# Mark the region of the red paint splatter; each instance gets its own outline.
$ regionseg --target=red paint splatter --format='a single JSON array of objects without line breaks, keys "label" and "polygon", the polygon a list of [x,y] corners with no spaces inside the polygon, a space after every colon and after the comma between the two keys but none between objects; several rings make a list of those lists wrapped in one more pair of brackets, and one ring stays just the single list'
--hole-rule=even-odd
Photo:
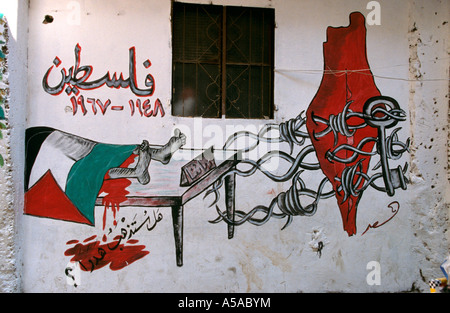
[{"label": "red paint splatter", "polygon": [[82,242],[87,242],[92,240],[96,238],[98,236],[94,235],[92,236],[87,238]]},{"label": "red paint splatter", "polygon": [[149,254],[149,251],[146,251],[144,245],[133,245],[139,242],[136,240],[128,240],[125,244],[121,242],[121,237],[117,235],[114,240],[108,243],[101,244],[99,240],[91,241],[97,237],[95,235],[84,240],[83,243],[79,243],[78,240],[71,240],[66,243],[75,245],[64,252],[65,256],[73,256],[71,260],[73,262],[79,262],[81,270],[92,272],[109,265],[109,268],[114,271],[122,269],[127,266]]},{"label": "red paint splatter", "polygon": [[[106,217],[108,209],[112,210],[114,219],[113,224],[115,226],[117,225],[116,216],[117,210],[118,212],[120,208],[120,204],[127,200],[126,196],[129,192],[125,189],[132,183],[129,179],[124,178],[114,179],[110,179],[109,175],[106,173],[103,184],[99,192],[100,195],[102,192],[106,193],[103,199],[102,203],[104,206],[103,225],[103,229],[105,229],[106,223]],[[127,167],[134,162],[136,155],[132,153],[129,158],[120,166],[123,167]]]}]

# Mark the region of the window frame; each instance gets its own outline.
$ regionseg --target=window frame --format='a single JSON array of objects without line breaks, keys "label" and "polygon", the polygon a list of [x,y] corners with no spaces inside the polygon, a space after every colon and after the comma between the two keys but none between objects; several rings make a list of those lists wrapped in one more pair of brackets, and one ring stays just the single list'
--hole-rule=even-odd
[{"label": "window frame", "polygon": [[[203,112],[196,111],[193,115],[175,114],[175,97],[176,93],[175,88],[175,64],[188,64],[187,60],[181,61],[175,54],[175,48],[184,43],[175,43],[174,32],[174,14],[175,6],[179,6],[184,9],[189,6],[200,8],[208,7],[221,8],[221,26],[219,36],[216,40],[221,42],[219,49],[219,64],[220,88],[217,93],[220,99],[220,107],[217,107],[217,116],[207,116],[206,118],[246,119],[252,119],[261,120],[274,118],[275,108],[274,102],[275,86],[274,80],[275,40],[275,9],[263,7],[244,7],[221,5],[187,3],[176,1],[172,1],[171,24],[172,46],[172,61],[171,78],[172,84],[171,88],[172,110],[172,116],[185,117],[202,117]],[[267,25],[270,32],[264,33],[263,38],[268,39],[268,63],[263,61],[258,64],[250,61],[246,62],[238,62],[228,61],[227,56],[228,45],[227,26],[228,21],[227,10],[235,10],[240,9],[255,12],[259,10],[263,11],[264,16],[269,15],[268,25],[263,23],[261,32],[264,32]],[[226,111],[230,107],[227,103],[227,88],[228,90],[227,66],[238,65],[247,66],[248,68],[255,67],[268,70],[269,87],[267,99],[267,104],[261,100],[256,104],[260,111],[265,113],[253,118],[250,114],[252,104],[248,104],[248,114],[242,117],[232,116]],[[263,90],[263,82],[259,87]],[[249,87],[249,95],[251,92],[251,87]],[[198,61],[195,64],[197,65],[201,63]],[[264,74],[261,74],[261,80]],[[261,90],[261,98],[263,93]]]}]

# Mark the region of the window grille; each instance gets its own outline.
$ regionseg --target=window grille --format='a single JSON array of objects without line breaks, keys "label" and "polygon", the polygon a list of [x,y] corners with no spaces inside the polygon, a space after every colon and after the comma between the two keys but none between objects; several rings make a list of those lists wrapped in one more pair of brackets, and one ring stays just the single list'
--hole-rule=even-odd
[{"label": "window grille", "polygon": [[174,1],[172,19],[173,64],[172,75],[172,114],[176,116],[218,118],[223,115],[227,118],[239,118],[262,119],[273,118],[273,80],[274,10],[267,8],[254,8],[227,6],[188,4]]}]

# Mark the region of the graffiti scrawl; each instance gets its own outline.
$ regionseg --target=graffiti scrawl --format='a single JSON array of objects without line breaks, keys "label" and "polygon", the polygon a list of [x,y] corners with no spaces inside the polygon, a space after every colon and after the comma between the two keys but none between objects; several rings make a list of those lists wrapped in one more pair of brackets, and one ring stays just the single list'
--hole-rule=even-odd
[{"label": "graffiti scrawl", "polygon": [[[48,79],[54,67],[58,68],[62,62],[59,57],[55,57],[53,64],[44,75],[42,83],[44,90],[51,95],[57,95],[65,91],[69,96],[73,93],[77,95],[80,90],[89,90],[96,89],[105,85],[110,88],[129,88],[137,96],[149,96],[153,95],[155,86],[155,80],[151,74],[146,74],[145,83],[146,89],[139,88],[136,79],[136,56],[135,47],[129,48],[129,77],[125,79],[121,72],[118,79],[116,72],[112,76],[109,71],[102,77],[91,81],[87,81],[91,75],[94,68],[90,65],[80,66],[81,62],[81,47],[78,43],[74,48],[75,54],[75,65],[66,70],[65,68],[61,69],[61,81],[56,86],[49,86]],[[143,64],[148,69],[151,65],[150,60],[146,60]]]},{"label": "graffiti scrawl", "polygon": [[[138,87],[136,69],[136,50],[134,46],[129,49],[129,70],[128,77],[124,79],[124,73],[112,73],[108,72],[101,77],[93,80],[89,80],[93,71],[93,65],[81,65],[81,47],[78,43],[74,48],[75,58],[75,64],[68,69],[63,67],[60,71],[61,78],[58,84],[51,86],[49,82],[49,78],[55,68],[59,68],[62,63],[61,59],[56,56],[53,61],[53,64],[45,73],[42,80],[42,86],[45,92],[53,96],[57,96],[64,92],[70,97],[73,115],[77,114],[79,108],[84,116],[90,111],[95,115],[101,112],[103,116],[109,108],[110,111],[123,111],[128,106],[132,117],[137,112],[140,116],[151,117],[157,116],[159,112],[163,118],[165,112],[160,100],[156,99],[153,106],[148,98],[142,101],[139,99],[129,99],[128,105],[120,104],[113,104],[110,99],[103,100],[93,97],[85,97],[79,92],[94,90],[104,86],[114,89],[130,89],[133,94],[138,97],[150,97],[155,93],[156,83],[153,75],[149,73],[145,76],[144,84],[145,88]],[[147,69],[152,65],[151,61],[148,59],[143,62],[143,66]]]},{"label": "graffiti scrawl", "polygon": [[137,245],[138,240],[133,238],[135,234],[141,230],[145,230],[149,231],[153,230],[156,226],[163,218],[161,213],[154,213],[152,217],[144,211],[145,220],[137,222],[134,218],[132,221],[126,221],[125,217],[122,217],[119,222],[121,225],[114,223],[114,229],[109,228],[108,235],[113,234],[115,229],[120,229],[120,234],[113,236],[112,240],[108,241],[105,234],[100,241],[95,235],[85,239],[81,242],[78,240],[70,240],[65,244],[73,246],[64,251],[66,256],[72,256],[70,262],[77,262],[80,266],[80,270],[92,272],[108,265],[111,270],[119,270],[127,266],[149,254],[144,245]]}]

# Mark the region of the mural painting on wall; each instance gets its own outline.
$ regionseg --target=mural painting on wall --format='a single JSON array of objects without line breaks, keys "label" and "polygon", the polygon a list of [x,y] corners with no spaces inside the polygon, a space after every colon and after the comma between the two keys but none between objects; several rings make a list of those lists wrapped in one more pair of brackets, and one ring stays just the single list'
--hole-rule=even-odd
[{"label": "mural painting on wall", "polygon": [[[406,177],[407,163],[392,168],[391,161],[400,159],[409,148],[409,138],[404,143],[397,138],[400,127],[395,128],[398,123],[406,120],[406,115],[395,99],[382,95],[375,84],[366,56],[366,35],[365,18],[360,12],[350,13],[350,24],[345,27],[327,27],[327,41],[323,44],[324,66],[322,80],[316,94],[306,110],[288,121],[278,124],[267,124],[256,134],[238,131],[224,143],[223,149],[207,149],[197,158],[189,162],[170,159],[174,153],[185,148],[186,136],[177,130],[165,146],[155,146],[146,141],[140,144],[114,145],[97,142],[47,127],[31,127],[26,132],[26,175],[25,214],[69,221],[95,226],[94,209],[96,205],[104,205],[103,229],[107,229],[106,210],[117,211],[120,206],[134,206],[148,208],[171,207],[177,263],[180,267],[183,263],[183,205],[205,191],[205,196],[216,195],[211,206],[215,206],[218,216],[212,223],[225,222],[228,226],[228,237],[233,238],[233,228],[247,222],[256,225],[263,225],[273,218],[288,220],[283,228],[288,226],[295,216],[313,216],[318,209],[320,200],[334,197],[342,219],[343,230],[350,236],[355,235],[358,204],[364,192],[369,188],[393,197],[397,188],[406,189],[408,181]],[[84,264],[83,269],[91,271],[110,263],[110,269],[119,269],[147,255],[144,245],[137,245],[133,235],[142,228],[152,230],[163,217],[159,210],[151,214],[145,211],[140,223],[114,219],[113,226],[121,232],[110,242],[103,238],[103,244],[94,235],[81,242],[75,240],[67,243],[75,245],[66,251],[66,255]],[[56,86],[49,86],[48,79],[53,69],[61,65],[59,58],[55,58],[54,64],[43,77],[43,89],[51,95],[58,95],[64,92],[70,97],[75,115],[79,106],[86,115],[88,102],[92,105],[92,113],[96,114],[98,108],[104,114],[107,107],[114,108],[110,102],[85,101],[80,91],[106,86],[112,88],[129,88],[138,97],[152,96],[156,81],[150,74],[145,79],[146,90],[137,88],[135,74],[135,50],[130,48],[129,79],[107,73],[102,77],[88,82],[92,70],[92,66],[80,66],[81,46],[75,48],[75,66],[61,71],[61,82]],[[260,171],[270,180],[277,182],[293,182],[289,189],[278,194],[269,205],[258,205],[249,211],[235,210],[235,176],[248,177]],[[256,161],[239,157],[263,141],[289,143],[290,151],[271,150]],[[240,151],[236,155],[222,162],[214,159],[215,153],[226,151],[241,137],[249,137],[257,143]],[[279,158],[289,163],[288,171],[280,174],[271,172],[263,166],[273,158]],[[302,176],[312,171],[323,174],[323,178],[316,188],[308,187]],[[141,115],[154,116],[159,112],[164,116],[164,110],[158,99],[152,111],[148,99],[144,101],[151,113],[138,105]],[[219,209],[220,189],[225,186],[225,211]],[[399,211],[398,202],[393,201],[390,206],[394,215]],[[130,101],[130,108],[136,109],[136,102]],[[369,162],[379,161],[369,170]],[[151,63],[146,61],[144,65],[147,69]],[[307,161],[312,157],[316,158],[314,162]],[[311,200],[303,204],[305,197]]]},{"label": "mural painting on wall", "polygon": [[[356,234],[356,220],[358,203],[364,191],[371,187],[393,197],[397,188],[406,189],[408,181],[405,175],[408,167],[406,162],[403,167],[390,168],[389,160],[399,160],[404,153],[409,151],[409,139],[404,142],[399,141],[397,133],[400,127],[387,132],[399,123],[406,120],[406,115],[395,99],[382,95],[375,84],[366,56],[366,37],[365,18],[360,12],[350,13],[350,25],[346,27],[328,27],[327,32],[327,40],[323,45],[324,63],[323,76],[318,90],[306,111],[306,116],[302,113],[297,117],[279,125],[268,125],[255,136],[260,140],[287,142],[291,145],[305,146],[295,157],[283,151],[272,151],[256,162],[248,162],[254,169],[245,171],[235,171],[240,175],[246,176],[250,175],[273,157],[279,157],[291,163],[289,170],[281,176],[262,170],[273,181],[286,181],[292,179],[291,189],[281,193],[267,206],[258,206],[249,212],[238,212],[239,221],[231,220],[218,209],[219,216],[216,222],[223,220],[229,223],[240,224],[247,222],[258,225],[264,224],[271,218],[287,218],[287,226],[294,216],[312,216],[316,211],[320,200],[332,197],[336,198],[342,219],[343,227],[349,236]],[[303,171],[320,170],[325,176],[316,190],[309,189],[301,176]],[[368,174],[371,158],[377,156],[381,159],[372,169],[380,171],[371,176]],[[274,128],[279,130],[280,136],[276,138],[268,138],[263,136]],[[318,163],[308,163],[303,161],[309,154],[316,154]],[[312,202],[305,206],[301,204],[301,196],[313,198]],[[257,212],[265,212],[265,218],[252,218]],[[324,191],[326,184],[332,184],[332,190]],[[399,208],[392,208],[395,215]],[[275,207],[279,207],[279,213],[275,212]]]},{"label": "mural painting on wall", "polygon": [[[95,235],[81,241],[72,239],[66,244],[74,246],[66,251],[66,255],[73,256],[72,260],[78,262],[84,270],[91,271],[109,264],[111,269],[116,270],[132,263],[148,254],[143,245],[135,245],[138,241],[132,238],[140,229],[152,230],[162,219],[162,213],[145,211],[139,222],[135,221],[116,220],[116,213],[128,193],[126,189],[134,178],[139,184],[146,185],[151,180],[147,169],[152,159],[166,165],[175,151],[185,143],[185,136],[178,131],[164,146],[151,146],[145,139],[141,144],[123,145],[114,145],[97,142],[49,127],[31,127],[26,130],[25,203],[24,213],[30,215],[85,224],[95,226],[94,210],[99,193],[107,195],[101,200],[105,210],[103,218],[103,229],[105,233],[99,241]],[[154,100],[154,105],[149,101],[155,90],[155,78],[150,74],[146,74],[144,82],[145,88],[140,88],[137,81],[136,58],[135,46],[129,49],[129,75],[127,79],[123,73],[117,74],[108,72],[100,78],[92,79],[93,65],[81,65],[81,47],[78,43],[74,48],[75,58],[75,65],[67,69],[63,67],[60,57],[55,57],[52,65],[43,76],[42,83],[43,90],[54,97],[65,93],[70,99],[73,115],[82,114],[105,115],[109,111],[123,111],[128,109],[132,117],[135,113],[146,118],[166,115],[159,99]],[[129,89],[136,98],[128,101],[129,106],[112,103],[110,99],[84,98],[83,91],[97,89],[104,86],[113,89]],[[55,85],[49,84],[51,74],[58,76],[54,69],[60,69],[60,81]],[[108,228],[106,219],[108,210],[112,211],[114,220]],[[119,223],[132,224],[133,229],[122,228]],[[148,58],[142,65],[147,69],[152,65]],[[114,237],[113,229],[118,229],[120,233]],[[112,240],[107,239],[112,236]]]}]

